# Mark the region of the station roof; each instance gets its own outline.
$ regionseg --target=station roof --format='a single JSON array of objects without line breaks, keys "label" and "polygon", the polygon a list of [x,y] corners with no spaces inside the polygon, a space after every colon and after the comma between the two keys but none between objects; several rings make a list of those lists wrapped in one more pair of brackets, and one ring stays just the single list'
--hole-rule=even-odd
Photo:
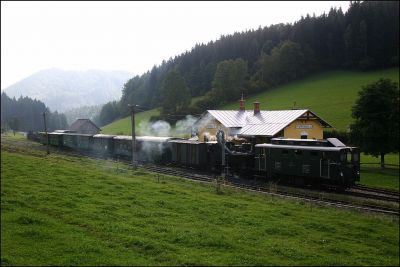
[{"label": "station roof", "polygon": [[332,127],[332,126],[309,110],[305,109],[296,109],[292,110],[262,110],[255,115],[253,110],[248,111],[228,110],[207,110],[208,113],[226,127],[231,128],[240,128],[237,135],[248,136],[273,136],[282,130],[288,125],[298,118],[313,118],[319,121],[323,127]]}]

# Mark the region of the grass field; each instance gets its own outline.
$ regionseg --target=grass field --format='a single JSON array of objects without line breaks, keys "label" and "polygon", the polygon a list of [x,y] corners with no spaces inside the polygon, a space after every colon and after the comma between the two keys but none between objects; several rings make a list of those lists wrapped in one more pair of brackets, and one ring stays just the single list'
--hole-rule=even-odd
[{"label": "grass field", "polygon": [[[131,135],[131,117],[129,116],[122,119],[117,120],[101,128],[103,134],[112,134]],[[146,127],[151,117],[151,116],[155,116],[160,114],[160,110],[157,108],[137,113],[135,117],[135,123],[136,131],[137,135],[145,135],[147,131]],[[205,96],[200,96],[198,97],[192,98],[191,104],[194,104]]]},{"label": "grass field", "polygon": [[380,159],[372,156],[361,153],[361,170],[360,174],[361,176],[360,183],[366,185],[374,187],[389,189],[393,190],[400,191],[399,176],[399,153],[393,153],[385,155],[385,164],[392,164],[390,165],[386,165],[386,169],[382,170],[380,168]]},{"label": "grass field", "polygon": [[71,157],[53,154],[47,157],[43,151],[27,153],[12,153],[1,150],[1,265],[386,265],[399,265],[399,222],[396,218],[315,206],[307,203],[285,200],[257,194],[224,188],[222,194],[217,194],[212,184],[202,184],[165,175],[158,181],[155,175],[142,170],[128,171],[121,169],[121,165],[110,161]]},{"label": "grass field", "polygon": [[[284,109],[292,109],[294,100],[296,102],[296,107],[309,109],[331,124],[335,128],[339,130],[346,130],[352,120],[351,115],[351,108],[358,96],[358,92],[362,86],[375,81],[381,78],[389,78],[398,83],[399,77],[399,68],[393,68],[384,70],[367,72],[351,71],[332,71],[319,74],[281,86],[265,92],[251,96],[246,98],[246,109],[253,110],[253,103],[257,98],[261,103],[261,109],[273,110]],[[124,118],[108,125],[103,128],[103,132],[112,134],[121,133],[128,134],[131,132],[130,127],[130,118]],[[148,121],[151,115],[155,114],[160,111],[154,109],[137,117],[137,126],[142,121]],[[219,108],[223,109],[238,109],[238,100]]]},{"label": "grass field", "polygon": [[[396,82],[399,80],[399,68],[393,68],[384,70],[368,72],[350,71],[335,71],[327,72],[305,78],[250,97],[246,98],[246,108],[252,110],[254,101],[259,99],[261,109],[273,110],[284,109],[292,109],[294,100],[296,103],[296,108],[305,108],[311,110],[335,127],[340,130],[346,130],[352,120],[351,115],[351,108],[358,96],[358,92],[362,86],[375,81],[380,78],[389,78]],[[221,107],[224,109],[237,109],[239,103],[235,102]]]},{"label": "grass field", "polygon": [[[129,116],[122,119],[120,119],[116,121],[101,128],[102,129],[101,133],[106,134],[132,135],[130,134],[132,133],[131,126],[131,117]],[[135,117],[135,126],[136,134],[139,135],[143,135],[141,132],[141,124],[144,124],[148,122],[151,116],[155,116],[160,114],[160,113],[159,109],[153,109],[146,111],[137,113]]]}]

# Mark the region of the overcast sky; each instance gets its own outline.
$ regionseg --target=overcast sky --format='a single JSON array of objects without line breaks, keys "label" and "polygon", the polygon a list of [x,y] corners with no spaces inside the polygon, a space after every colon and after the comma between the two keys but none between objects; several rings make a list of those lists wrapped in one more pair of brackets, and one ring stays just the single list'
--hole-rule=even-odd
[{"label": "overcast sky", "polygon": [[68,70],[81,70],[94,69],[127,71],[139,75],[151,69],[154,64],[159,65],[162,61],[191,49],[197,43],[207,43],[224,35],[279,23],[293,23],[308,13],[318,15],[329,12],[330,7],[341,7],[344,13],[348,8],[349,2],[340,1],[302,2],[298,1],[232,2],[88,2],[7,2],[1,1],[1,90],[10,85],[40,70],[53,67]]}]

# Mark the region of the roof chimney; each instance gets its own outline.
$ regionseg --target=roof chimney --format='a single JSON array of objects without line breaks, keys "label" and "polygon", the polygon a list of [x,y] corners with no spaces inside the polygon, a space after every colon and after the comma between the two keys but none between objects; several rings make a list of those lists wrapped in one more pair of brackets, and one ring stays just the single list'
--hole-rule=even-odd
[{"label": "roof chimney", "polygon": [[255,115],[260,113],[260,103],[257,99],[254,103],[254,115]]},{"label": "roof chimney", "polygon": [[245,104],[244,106],[245,101],[243,97],[243,92],[241,97],[239,110],[241,111],[245,111]]}]

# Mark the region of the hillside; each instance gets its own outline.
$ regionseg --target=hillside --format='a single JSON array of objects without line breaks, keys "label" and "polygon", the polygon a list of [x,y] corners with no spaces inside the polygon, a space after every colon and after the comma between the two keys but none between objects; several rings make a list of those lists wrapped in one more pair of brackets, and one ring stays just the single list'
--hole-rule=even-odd
[{"label": "hillside", "polygon": [[[310,76],[310,77],[283,85],[262,93],[246,97],[246,109],[253,109],[253,103],[257,98],[261,103],[261,109],[275,110],[282,109],[291,109],[295,100],[297,108],[306,108],[313,111],[332,125],[339,130],[346,130],[351,121],[351,107],[357,98],[357,93],[361,87],[382,77],[391,79],[395,81],[399,80],[399,68],[392,68],[383,70],[367,72],[351,71],[332,71]],[[103,133],[116,134],[131,134],[130,118],[128,117],[102,127]],[[148,121],[151,116],[159,113],[158,109],[153,109],[139,114],[136,118],[136,127],[140,135],[139,123]],[[220,109],[238,109],[238,102],[232,102],[228,104],[220,107]]]},{"label": "hillside", "polygon": [[[261,109],[273,110],[284,109],[292,109],[294,100],[296,102],[296,108],[301,108],[310,109],[328,122],[335,128],[341,130],[346,130],[352,120],[351,115],[351,108],[358,96],[358,92],[361,87],[380,78],[389,78],[398,83],[399,77],[399,68],[393,68],[384,70],[368,72],[352,71],[337,71],[327,72],[316,75],[294,82],[276,88],[247,98],[246,105],[246,109],[253,109],[253,103],[257,98],[261,103]],[[238,109],[238,103],[233,102],[220,108],[222,109]]]},{"label": "hillside", "polygon": [[119,99],[121,96],[122,87],[127,80],[133,76],[128,72],[92,70],[84,71],[67,71],[53,68],[40,71],[4,89],[8,96],[18,98],[22,95],[42,101],[52,110],[62,111],[83,106],[91,106],[105,103],[105,102]]}]

